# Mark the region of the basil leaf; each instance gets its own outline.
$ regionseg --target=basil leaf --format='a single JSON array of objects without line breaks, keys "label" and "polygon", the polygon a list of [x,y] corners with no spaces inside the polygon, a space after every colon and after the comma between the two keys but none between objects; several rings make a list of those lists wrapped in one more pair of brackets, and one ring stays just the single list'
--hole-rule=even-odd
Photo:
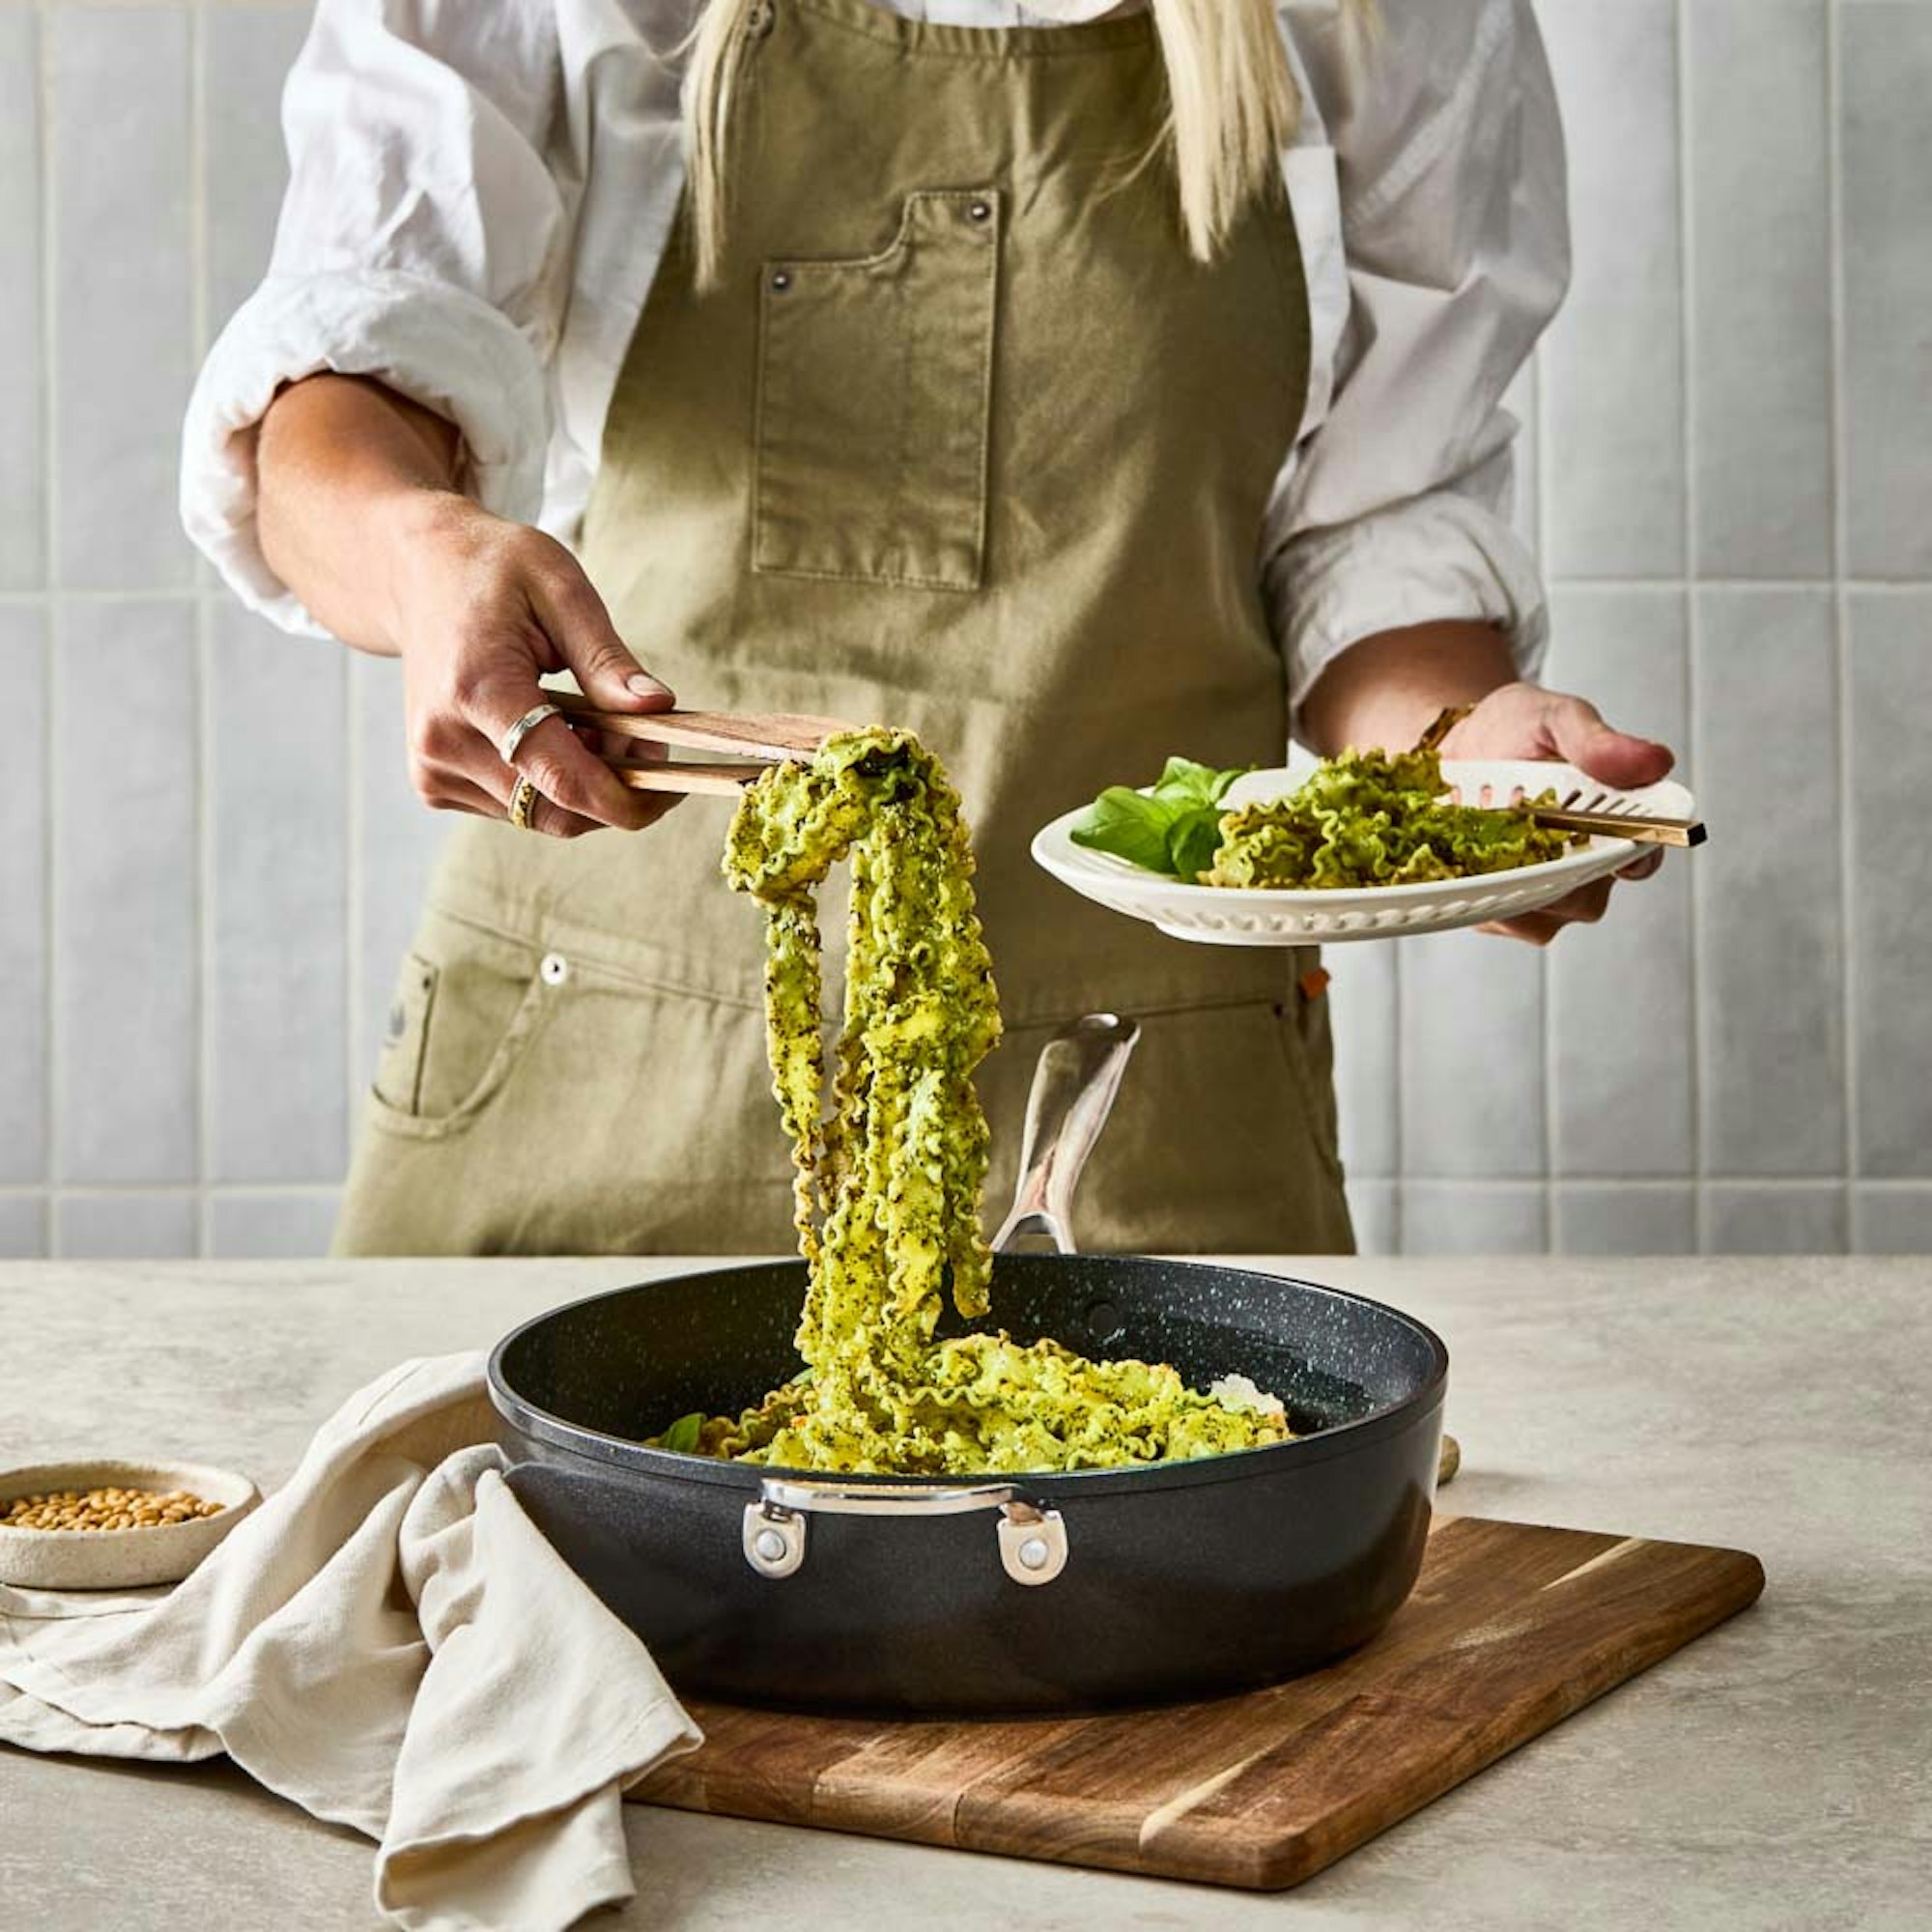
[{"label": "basil leaf", "polygon": [[1174,807],[1122,786],[1113,786],[1103,792],[1070,829],[1069,836],[1076,844],[1111,853],[1146,869],[1163,873],[1169,869],[1167,836],[1170,824],[1178,814]]},{"label": "basil leaf", "polygon": [[667,1451],[689,1454],[697,1451],[702,1427],[706,1417],[699,1411],[681,1416],[665,1430],[659,1439],[658,1446]]},{"label": "basil leaf", "polygon": [[1217,806],[1198,808],[1183,814],[1169,828],[1167,845],[1170,867],[1181,879],[1195,883],[1199,874],[1211,867],[1222,841],[1221,822],[1222,814]]},{"label": "basil leaf", "polygon": [[1208,802],[1219,805],[1236,781],[1258,768],[1250,766],[1224,770],[1214,775]]},{"label": "basil leaf", "polygon": [[1170,756],[1152,790],[1156,799],[1179,805],[1203,806],[1212,803],[1216,794],[1213,787],[1222,775],[1204,765],[1179,756]]}]

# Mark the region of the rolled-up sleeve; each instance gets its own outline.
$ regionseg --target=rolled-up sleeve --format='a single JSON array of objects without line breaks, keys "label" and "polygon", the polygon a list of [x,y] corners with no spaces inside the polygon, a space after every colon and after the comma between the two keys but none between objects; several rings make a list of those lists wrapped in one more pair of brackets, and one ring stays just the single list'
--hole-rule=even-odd
[{"label": "rolled-up sleeve", "polygon": [[192,394],[184,432],[180,503],[185,530],[244,602],[291,631],[321,631],[263,557],[256,525],[256,429],[279,386],[324,370],[370,376],[447,418],[461,431],[465,484],[490,510],[527,522],[541,506],[551,410],[546,364],[554,347],[569,277],[567,198],[545,161],[560,90],[556,35],[549,0],[477,7],[465,0],[323,0],[282,100],[291,173],[268,276],[216,339]]},{"label": "rolled-up sleeve", "polygon": [[1489,622],[1507,632],[1520,671],[1533,675],[1548,635],[1540,571],[1509,524],[1515,424],[1501,399],[1562,298],[1569,277],[1566,166],[1555,95],[1529,0],[1385,0],[1375,43],[1352,55],[1330,0],[1285,8],[1334,159],[1350,302],[1332,388],[1276,486],[1264,543],[1263,584],[1288,664],[1291,704],[1296,708],[1324,668],[1353,643],[1381,631],[1454,617]]}]

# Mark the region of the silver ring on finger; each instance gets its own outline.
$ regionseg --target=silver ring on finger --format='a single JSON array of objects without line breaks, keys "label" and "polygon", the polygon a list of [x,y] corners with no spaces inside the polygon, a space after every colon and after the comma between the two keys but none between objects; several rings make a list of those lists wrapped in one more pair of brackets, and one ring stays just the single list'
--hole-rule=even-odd
[{"label": "silver ring on finger", "polygon": [[516,754],[524,740],[534,727],[551,717],[563,715],[563,707],[554,702],[543,702],[531,708],[510,726],[503,736],[498,747],[500,756],[505,765],[514,765]]},{"label": "silver ring on finger", "polygon": [[535,804],[540,795],[537,786],[529,778],[520,776],[511,795],[508,812],[509,823],[519,829],[528,831],[534,830],[533,817]]}]

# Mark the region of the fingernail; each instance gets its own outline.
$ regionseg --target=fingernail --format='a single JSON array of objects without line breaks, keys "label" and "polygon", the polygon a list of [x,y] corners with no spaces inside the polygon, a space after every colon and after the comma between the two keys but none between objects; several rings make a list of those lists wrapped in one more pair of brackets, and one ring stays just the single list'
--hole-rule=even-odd
[{"label": "fingernail", "polygon": [[633,694],[642,697],[667,696],[671,695],[668,687],[649,675],[640,672],[628,677],[627,687]]}]

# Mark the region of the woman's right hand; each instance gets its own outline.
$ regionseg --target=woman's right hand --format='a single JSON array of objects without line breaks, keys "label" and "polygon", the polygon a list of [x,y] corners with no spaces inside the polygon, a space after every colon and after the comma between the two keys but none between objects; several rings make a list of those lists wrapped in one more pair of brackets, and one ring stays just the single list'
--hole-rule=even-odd
[{"label": "woman's right hand", "polygon": [[[510,727],[546,699],[539,675],[569,670],[601,710],[645,714],[673,707],[672,694],[638,665],[573,554],[548,535],[492,515],[453,488],[461,469],[460,437],[452,422],[367,377],[323,372],[283,387],[265,413],[257,439],[258,526],[265,561],[327,630],[360,649],[403,658],[412,780],[434,808],[504,817],[520,775],[541,793],[531,815],[533,830],[563,838],[606,826],[640,829],[665,814],[676,795],[632,792],[562,718],[549,718],[523,736],[512,771],[499,750]],[[611,737],[609,754],[648,759],[651,750]]]},{"label": "woman's right hand", "polygon": [[[526,712],[548,700],[539,675],[570,670],[583,693],[603,709],[641,714],[672,708],[673,693],[644,671],[614,630],[603,602],[570,551],[540,530],[503,521],[453,491],[416,491],[395,518],[389,624],[403,659],[411,775],[417,793],[432,807],[504,818],[519,776],[529,778],[539,794],[530,817],[533,830],[564,838],[608,826],[639,831],[675,805],[678,795],[631,791],[606,765],[595,742],[554,716],[523,735],[513,770],[499,754],[504,736]],[[618,754],[637,754],[636,742],[608,739]]]}]

